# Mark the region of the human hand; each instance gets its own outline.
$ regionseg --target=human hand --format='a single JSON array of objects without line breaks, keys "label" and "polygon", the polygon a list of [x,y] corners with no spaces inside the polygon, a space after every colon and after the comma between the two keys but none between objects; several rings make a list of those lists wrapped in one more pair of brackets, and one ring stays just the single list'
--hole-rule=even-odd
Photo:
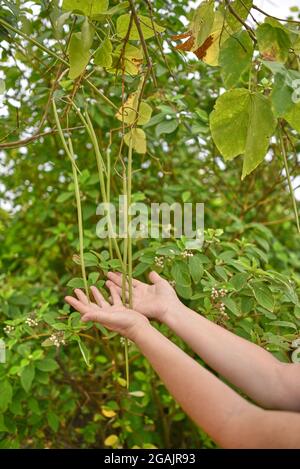
[{"label": "human hand", "polygon": [[65,301],[68,303],[82,315],[82,321],[84,322],[91,321],[98,322],[110,330],[117,332],[133,341],[135,341],[137,337],[149,323],[146,317],[136,311],[128,309],[123,305],[118,292],[112,285],[110,289],[112,305],[107,302],[96,287],[90,287],[96,303],[90,302],[81,289],[74,289],[77,299],[71,296],[65,297]]},{"label": "human hand", "polygon": [[[159,276],[160,275],[153,271],[149,275],[149,279],[153,285],[149,285],[138,280],[133,279],[132,284],[132,291],[133,309],[141,313],[150,318],[164,322],[168,313],[178,307],[180,303],[175,291],[171,286],[168,281]],[[105,283],[111,292],[116,290],[121,298],[122,296],[122,273],[117,273],[109,272],[107,276],[109,280]],[[128,284],[126,285],[127,293],[126,299],[128,302]]]}]

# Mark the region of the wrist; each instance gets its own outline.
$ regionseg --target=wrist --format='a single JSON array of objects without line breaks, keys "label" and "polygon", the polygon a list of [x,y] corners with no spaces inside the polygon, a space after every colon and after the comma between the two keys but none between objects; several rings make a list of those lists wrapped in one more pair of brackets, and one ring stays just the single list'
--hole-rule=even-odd
[{"label": "wrist", "polygon": [[148,319],[144,317],[142,321],[137,321],[133,327],[132,327],[127,336],[130,340],[137,344],[137,343],[143,339],[143,338],[149,331],[152,327]]},{"label": "wrist", "polygon": [[174,324],[178,323],[179,320],[180,322],[181,317],[183,314],[185,309],[187,309],[183,303],[178,299],[177,300],[168,305],[168,306],[161,320],[161,322],[162,322],[172,329]]}]

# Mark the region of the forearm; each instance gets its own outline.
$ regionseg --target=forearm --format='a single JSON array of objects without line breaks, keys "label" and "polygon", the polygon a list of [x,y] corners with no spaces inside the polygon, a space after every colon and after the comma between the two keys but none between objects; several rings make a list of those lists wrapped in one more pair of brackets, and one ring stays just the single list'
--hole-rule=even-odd
[{"label": "forearm", "polygon": [[282,387],[281,363],[269,353],[260,347],[246,340],[235,335],[210,321],[179,303],[178,308],[171,311],[165,316],[164,322],[179,336],[212,368],[222,375],[230,382],[238,387],[259,404],[266,408],[293,410],[299,409],[299,403],[291,400],[291,395]]},{"label": "forearm", "polygon": [[211,373],[200,365],[151,326],[140,331],[135,339],[135,343],[157,372],[167,388],[186,413],[218,443],[223,447],[230,446],[230,433],[237,433],[235,430],[237,419],[241,419],[243,414],[251,407],[255,408]]},{"label": "forearm", "polygon": [[172,395],[194,422],[213,438],[222,448],[262,448],[266,449],[273,448],[300,448],[300,416],[294,413],[263,410],[249,403],[211,373],[200,365],[152,327],[148,326],[140,329],[134,340],[139,349],[152,365]]}]

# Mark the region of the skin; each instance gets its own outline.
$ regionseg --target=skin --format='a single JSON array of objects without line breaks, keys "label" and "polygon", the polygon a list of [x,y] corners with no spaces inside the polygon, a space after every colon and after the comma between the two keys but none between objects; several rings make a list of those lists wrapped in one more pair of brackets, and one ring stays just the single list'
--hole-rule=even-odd
[{"label": "skin", "polygon": [[[231,333],[184,306],[169,283],[153,271],[149,277],[152,284],[148,285],[137,280],[133,280],[133,309],[126,308],[121,301],[122,275],[117,273],[109,273],[106,284],[111,294],[111,303],[106,302],[96,287],[90,287],[96,303],[89,303],[84,293],[78,289],[74,290],[77,298],[66,296],[66,301],[82,314],[82,322],[95,321],[133,341],[152,365],[170,392],[188,415],[216,441],[222,448],[300,448],[300,399],[300,365],[286,364],[281,363],[265,350]],[[199,364],[150,325],[149,319],[154,319],[164,323],[179,336],[212,368],[250,397],[257,405],[248,402],[217,377]]]}]

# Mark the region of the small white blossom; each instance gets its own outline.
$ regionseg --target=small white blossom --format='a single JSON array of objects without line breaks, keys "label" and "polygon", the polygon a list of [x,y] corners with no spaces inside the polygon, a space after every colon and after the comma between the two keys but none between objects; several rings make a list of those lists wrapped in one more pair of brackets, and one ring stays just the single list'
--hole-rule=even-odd
[{"label": "small white blossom", "polygon": [[66,342],[64,338],[64,333],[62,332],[57,332],[52,334],[49,339],[57,348],[61,346],[62,345],[66,345]]},{"label": "small white blossom", "polygon": [[4,332],[8,335],[13,332],[15,328],[13,327],[15,326],[8,325],[4,327]]},{"label": "small white blossom", "polygon": [[187,258],[192,257],[194,256],[193,252],[189,250],[184,250],[186,251],[183,251],[181,255],[183,258]]},{"label": "small white blossom", "polygon": [[38,321],[33,318],[29,317],[28,317],[25,322],[28,326],[33,327],[39,326],[38,325]]},{"label": "small white blossom", "polygon": [[164,257],[160,256],[155,256],[154,263],[155,261],[155,263],[158,267],[162,267],[163,269],[164,265]]}]

